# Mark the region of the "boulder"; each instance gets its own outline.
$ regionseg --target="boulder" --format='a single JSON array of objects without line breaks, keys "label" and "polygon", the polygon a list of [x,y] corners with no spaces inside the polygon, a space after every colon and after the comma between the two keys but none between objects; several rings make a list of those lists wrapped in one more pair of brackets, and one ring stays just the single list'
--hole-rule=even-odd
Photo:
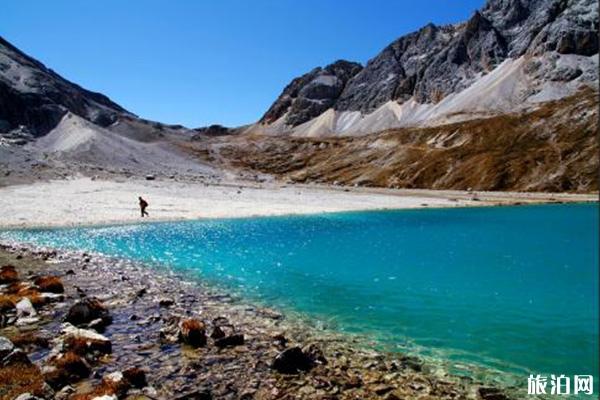
[{"label": "boulder", "polygon": [[10,311],[15,310],[16,306],[15,302],[9,297],[0,295],[0,313],[4,313]]},{"label": "boulder", "polygon": [[313,344],[310,344],[302,348],[303,353],[308,356],[311,361],[315,364],[327,364],[327,361],[322,351],[317,345]]},{"label": "boulder", "polygon": [[159,305],[160,307],[164,307],[166,308],[171,306],[174,305],[174,300],[170,298],[163,298],[159,299]]},{"label": "boulder", "polygon": [[18,364],[18,363],[28,365],[31,363],[26,354],[20,349],[15,346],[12,341],[7,338],[3,336],[0,336],[0,367],[6,367],[11,365]]},{"label": "boulder", "polygon": [[25,297],[20,300],[16,305],[17,317],[21,318],[24,317],[35,317],[37,314],[30,299]]},{"label": "boulder", "polygon": [[69,310],[65,318],[65,321],[74,325],[79,326],[87,324],[97,319],[102,319],[104,326],[109,324],[113,321],[108,311],[99,300],[92,298],[84,298],[73,305]]},{"label": "boulder", "polygon": [[215,345],[220,348],[237,346],[239,345],[243,345],[244,343],[244,338],[243,334],[233,334],[215,340]]},{"label": "boulder", "polygon": [[5,284],[12,283],[18,281],[18,274],[14,266],[10,265],[5,265],[0,268],[0,284]]},{"label": "boulder", "polygon": [[42,276],[35,279],[34,284],[38,287],[39,291],[53,293],[57,294],[64,293],[64,287],[62,282],[59,277],[51,276]]},{"label": "boulder", "polygon": [[112,350],[112,345],[109,339],[102,335],[92,330],[83,329],[77,328],[66,322],[62,327],[61,331],[65,348],[82,355],[95,352],[103,354],[109,354]]},{"label": "boulder", "polygon": [[188,319],[181,322],[180,327],[179,337],[181,341],[185,343],[194,347],[200,347],[206,345],[207,340],[206,333],[205,324],[195,319]]},{"label": "boulder", "polygon": [[147,381],[145,373],[142,369],[136,367],[132,367],[123,371],[123,375],[130,383],[133,387],[138,388],[142,388],[147,386]]},{"label": "boulder", "polygon": [[284,374],[295,374],[304,371],[308,371],[315,365],[308,355],[304,353],[300,347],[294,346],[283,351],[277,355],[272,365],[272,368],[277,371]]},{"label": "boulder", "polygon": [[13,399],[16,400],[44,400],[39,397],[37,397],[30,393],[24,393]]},{"label": "boulder", "polygon": [[60,354],[51,360],[49,365],[43,369],[44,378],[48,384],[55,389],[59,389],[69,384],[77,382],[89,376],[91,371],[90,367],[84,358],[74,352],[70,351],[64,354]]},{"label": "boulder", "polygon": [[225,332],[223,331],[221,327],[217,326],[214,326],[212,332],[210,336],[213,339],[220,339],[226,336]]},{"label": "boulder", "polygon": [[100,387],[98,388],[99,392],[110,395],[115,395],[119,398],[124,396],[127,392],[131,385],[129,381],[125,379],[123,373],[118,371],[108,374],[103,377]]}]

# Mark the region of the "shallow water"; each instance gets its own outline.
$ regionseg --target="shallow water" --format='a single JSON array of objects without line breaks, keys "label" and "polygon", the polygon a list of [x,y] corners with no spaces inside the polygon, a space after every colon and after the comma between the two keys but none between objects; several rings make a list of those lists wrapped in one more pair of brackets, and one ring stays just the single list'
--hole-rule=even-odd
[{"label": "shallow water", "polygon": [[284,217],[216,220],[104,227],[3,232],[0,236],[54,247],[94,251],[141,261],[166,264],[190,276],[196,276],[238,291],[252,299],[282,308],[300,312],[339,330],[363,335],[385,348],[411,351],[444,360],[455,372],[475,370],[468,365],[477,365],[502,372],[507,376],[525,378],[529,373],[579,375],[593,374],[598,383],[598,205],[564,205],[363,212]]}]

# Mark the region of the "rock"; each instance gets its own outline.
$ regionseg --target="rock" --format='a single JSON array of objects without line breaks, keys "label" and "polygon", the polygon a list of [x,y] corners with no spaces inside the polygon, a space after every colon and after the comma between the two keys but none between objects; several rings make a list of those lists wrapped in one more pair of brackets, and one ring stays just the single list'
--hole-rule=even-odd
[{"label": "rock", "polygon": [[499,389],[490,387],[480,387],[478,390],[480,397],[484,400],[510,400],[510,398],[506,395]]},{"label": "rock", "polygon": [[126,379],[124,377],[123,373],[117,371],[104,376],[100,386],[97,390],[106,394],[115,395],[119,398],[124,396],[127,392],[131,385],[131,383]]},{"label": "rock", "polygon": [[61,332],[65,347],[70,350],[79,354],[84,354],[98,352],[98,353],[107,354],[111,353],[112,349],[112,345],[109,339],[95,331],[77,328],[68,323],[62,325]]},{"label": "rock", "polygon": [[48,303],[56,302],[60,302],[64,300],[64,296],[63,294],[59,294],[47,292],[43,293],[39,295],[45,304]]},{"label": "rock", "polygon": [[295,346],[287,349],[277,355],[272,365],[272,368],[281,373],[286,374],[295,374],[301,371],[309,371],[314,365],[310,357],[305,354],[300,347]]},{"label": "rock", "polygon": [[175,397],[174,396],[174,400],[212,400],[213,398],[211,393],[208,389],[204,388],[200,388],[193,391],[182,394]]},{"label": "rock", "polygon": [[188,319],[183,321],[180,325],[180,331],[179,336],[181,341],[185,343],[194,347],[200,347],[206,345],[207,340],[205,327],[204,323],[201,322],[195,319]]},{"label": "rock", "polygon": [[236,346],[245,344],[244,343],[244,338],[243,334],[231,334],[233,335],[226,336],[215,340],[214,343],[218,348],[231,347]]},{"label": "rock", "polygon": [[16,305],[12,299],[6,296],[4,296],[0,295],[0,313],[5,313],[9,311],[15,310],[16,306]]},{"label": "rock", "polygon": [[0,336],[0,366],[5,367],[17,364],[23,364],[27,365],[31,364],[31,363],[26,354],[22,350],[18,348],[7,338],[3,336]]},{"label": "rock", "polygon": [[384,384],[381,384],[374,386],[372,389],[373,392],[380,396],[381,396],[395,389],[393,388],[395,387],[388,385]]},{"label": "rock", "polygon": [[87,324],[96,319],[101,319],[105,325],[111,324],[112,320],[107,309],[102,304],[99,300],[92,298],[84,298],[72,306],[69,310],[65,318],[65,321],[77,326]]},{"label": "rock", "polygon": [[0,268],[0,284],[7,284],[15,282],[19,281],[18,280],[18,274],[14,266],[10,265],[5,265]]},{"label": "rock", "polygon": [[57,400],[68,400],[72,394],[76,391],[72,386],[68,385],[66,386],[65,386],[60,390],[56,393],[55,398]]},{"label": "rock", "polygon": [[164,307],[166,308],[171,306],[174,305],[174,300],[170,298],[161,298],[159,301],[159,305],[160,307]]},{"label": "rock", "polygon": [[54,294],[64,293],[64,287],[62,282],[59,277],[51,276],[43,276],[35,279],[34,284],[38,287],[39,291],[43,292],[56,293]]},{"label": "rock", "polygon": [[44,378],[49,385],[58,390],[66,385],[77,382],[89,376],[91,371],[90,367],[84,359],[76,353],[70,351],[66,353],[58,355],[57,357],[51,360],[49,368],[46,368],[44,372]]},{"label": "rock", "polygon": [[7,121],[10,130],[22,130],[30,137],[38,137],[44,135],[57,126],[66,114],[71,113],[81,117],[94,124],[106,127],[117,121],[119,117],[131,116],[128,112],[102,94],[88,91],[66,80],[34,59],[21,52],[5,40],[0,38],[0,59],[11,64],[15,70],[29,70],[30,74],[25,84],[20,76],[15,76],[4,68],[0,68],[0,101],[1,107],[0,119]]},{"label": "rock", "polygon": [[214,325],[213,330],[210,336],[213,339],[220,339],[226,336],[225,332],[223,331],[221,327],[217,326],[215,326]]},{"label": "rock", "polygon": [[39,397],[37,397],[33,395],[30,393],[24,393],[13,399],[16,400],[44,400]]},{"label": "rock", "polygon": [[[363,67],[357,64],[341,60],[324,68],[316,68],[290,82],[260,120],[261,125],[270,125],[282,119],[275,127],[281,133],[333,110],[356,112],[356,122],[344,127],[350,131],[363,129],[365,134],[392,127],[399,122],[395,119],[382,123],[380,118],[366,132],[361,115],[369,114],[387,104],[416,102],[409,107],[417,107],[422,104],[432,105],[471,86],[504,62],[522,58],[526,59],[539,58],[548,74],[566,64],[576,65],[582,72],[580,82],[597,86],[597,61],[589,62],[586,58],[598,54],[599,45],[598,30],[598,4],[592,0],[557,1],[553,0],[489,0],[466,21],[457,24],[438,26],[430,23],[393,41]],[[547,74],[526,74],[518,81],[536,90],[543,88],[549,81]],[[484,105],[477,102],[460,111],[469,113],[484,107],[490,112],[502,112],[496,104]],[[310,135],[331,134],[329,125],[318,130],[311,124]],[[572,94],[577,86],[555,85]],[[521,97],[510,96],[508,102],[521,103]],[[564,62],[553,62],[554,56]],[[580,55],[572,57],[561,55]]]},{"label": "rock", "polygon": [[309,357],[311,361],[315,364],[323,364],[321,365],[327,364],[327,361],[322,351],[317,345],[313,344],[310,344],[302,348],[302,352]]},{"label": "rock", "polygon": [[16,305],[17,317],[21,318],[24,317],[35,317],[37,314],[29,298],[24,297]]},{"label": "rock", "polygon": [[118,400],[118,397],[115,395],[110,395],[106,394],[105,395],[97,396],[90,399],[92,400]]},{"label": "rock", "polygon": [[343,60],[340,60],[323,68],[316,68],[304,75],[293,80],[285,89],[261,119],[261,123],[272,123],[285,115],[285,124],[295,126],[307,121],[319,115],[329,108],[333,106],[342,92],[347,82],[363,68],[360,64]]},{"label": "rock", "polygon": [[132,367],[123,371],[123,376],[130,382],[133,387],[138,388],[142,388],[147,386],[146,373],[141,369],[136,367]]}]

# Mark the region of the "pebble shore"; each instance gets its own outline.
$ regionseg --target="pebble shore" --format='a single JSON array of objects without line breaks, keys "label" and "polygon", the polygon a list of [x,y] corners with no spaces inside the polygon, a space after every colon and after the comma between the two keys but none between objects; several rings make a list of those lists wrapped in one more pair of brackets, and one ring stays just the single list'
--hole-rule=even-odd
[{"label": "pebble shore", "polygon": [[400,354],[374,351],[348,336],[313,327],[269,309],[248,304],[224,291],[196,281],[189,281],[167,269],[146,266],[127,261],[92,254],[51,250],[6,243],[0,246],[0,399],[181,399],[388,399],[473,399],[502,400],[510,398],[502,390],[480,384],[467,377],[456,377],[432,368],[417,358]]}]

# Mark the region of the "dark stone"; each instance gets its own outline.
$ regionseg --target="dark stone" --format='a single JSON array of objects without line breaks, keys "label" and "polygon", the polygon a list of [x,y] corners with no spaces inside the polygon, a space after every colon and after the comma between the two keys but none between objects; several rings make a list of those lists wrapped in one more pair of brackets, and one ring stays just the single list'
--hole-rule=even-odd
[{"label": "dark stone", "polygon": [[226,347],[232,347],[245,344],[244,343],[244,336],[241,334],[231,334],[233,335],[226,336],[215,340],[215,342],[214,342],[216,346],[221,348]]},{"label": "dark stone", "polygon": [[215,326],[210,336],[213,339],[220,339],[225,337],[226,335],[224,331],[219,326]]},{"label": "dark stone", "polygon": [[123,371],[123,375],[126,380],[128,380],[133,387],[140,388],[147,386],[147,381],[145,372],[139,368],[135,367],[131,367]]},{"label": "dark stone", "polygon": [[478,390],[480,397],[484,400],[509,400],[511,399],[500,390],[500,389],[488,387],[480,387]]},{"label": "dark stone", "polygon": [[287,349],[277,355],[272,365],[273,369],[283,374],[295,374],[304,371],[309,371],[314,365],[314,364],[310,357],[304,353],[300,347],[295,346]]},{"label": "dark stone", "polygon": [[[0,69],[0,120],[5,121],[12,130],[24,125],[36,137],[46,134],[56,126],[68,111],[101,126],[106,127],[117,121],[119,115],[132,115],[102,94],[89,91],[63,78],[36,60],[28,56],[0,37],[0,53],[13,62],[18,66],[26,66],[34,72],[24,83],[19,81],[19,75],[13,73],[11,68]],[[26,85],[28,90],[22,91],[20,85]]]},{"label": "dark stone", "polygon": [[108,310],[103,306],[101,302],[93,298],[84,298],[72,306],[69,310],[65,318],[65,321],[77,326],[81,326],[89,323],[95,320],[100,319],[105,326],[111,323],[112,319],[109,314]]},{"label": "dark stone", "polygon": [[182,394],[175,397],[174,396],[174,400],[212,400],[213,398],[211,393],[209,389],[204,388],[200,388],[193,391]]}]

